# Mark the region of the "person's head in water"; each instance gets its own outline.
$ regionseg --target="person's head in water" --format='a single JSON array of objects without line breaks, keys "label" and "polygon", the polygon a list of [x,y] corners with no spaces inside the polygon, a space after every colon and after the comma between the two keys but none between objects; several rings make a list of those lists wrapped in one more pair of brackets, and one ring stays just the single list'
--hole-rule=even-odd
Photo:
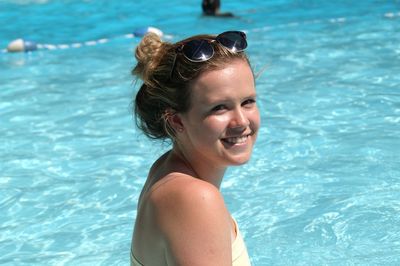
[{"label": "person's head in water", "polygon": [[203,14],[207,16],[217,16],[228,17],[232,17],[234,16],[232,13],[228,12],[221,13],[220,10],[220,0],[203,0],[202,2],[202,6]]},{"label": "person's head in water", "polygon": [[207,15],[214,15],[219,11],[220,7],[220,1],[218,0],[203,0],[202,3],[202,5],[203,13]]}]

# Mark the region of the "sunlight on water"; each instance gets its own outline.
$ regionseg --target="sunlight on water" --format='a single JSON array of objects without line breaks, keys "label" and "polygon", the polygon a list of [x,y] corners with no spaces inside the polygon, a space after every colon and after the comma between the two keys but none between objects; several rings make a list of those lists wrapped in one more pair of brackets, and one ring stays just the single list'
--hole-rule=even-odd
[{"label": "sunlight on water", "polygon": [[[79,47],[45,49],[25,54],[0,52],[0,125],[0,209],[0,265],[128,265],[131,233],[136,213],[136,202],[148,168],[157,155],[168,149],[168,145],[147,140],[135,127],[131,109],[136,88],[129,71],[134,64],[133,49],[139,39],[123,37],[138,27],[156,26],[173,41],[198,33],[238,29],[247,31],[249,46],[248,52],[256,73],[262,71],[257,80],[258,98],[262,121],[258,142],[249,165],[229,169],[222,188],[228,207],[238,221],[254,265],[399,265],[400,243],[400,138],[400,77],[399,50],[400,14],[397,4],[372,1],[317,2],[313,1],[223,1],[222,9],[234,12],[240,18],[224,20],[201,17],[198,1],[131,1],[120,3],[108,1],[0,1],[2,29],[0,33],[0,49],[4,49],[11,40],[22,37],[44,44],[59,45],[84,44]],[[107,42],[84,43],[106,38]]]}]

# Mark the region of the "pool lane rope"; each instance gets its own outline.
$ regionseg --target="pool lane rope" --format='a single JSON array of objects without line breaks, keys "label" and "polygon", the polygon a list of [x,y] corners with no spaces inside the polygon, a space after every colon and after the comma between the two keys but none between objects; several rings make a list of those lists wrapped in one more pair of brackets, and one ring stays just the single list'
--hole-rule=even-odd
[{"label": "pool lane rope", "polygon": [[[79,48],[83,46],[92,46],[109,42],[112,39],[106,38],[101,39],[83,42],[74,43],[70,44],[39,44],[34,42],[30,40],[25,40],[21,38],[10,42],[6,49],[1,50],[2,53],[23,52],[31,52],[37,50],[53,50],[60,49]],[[297,26],[305,24],[314,24],[326,22],[335,24],[338,23],[344,23],[348,20],[344,17],[340,17],[338,18],[333,18],[326,20],[316,20],[300,22],[295,22],[287,24],[279,25],[273,27],[269,26],[262,27],[249,30],[243,30],[246,32],[252,32],[269,31],[275,29]],[[167,39],[171,39],[174,38],[170,35],[164,35],[160,29],[153,27],[145,27],[143,28],[139,28],[135,30],[131,33],[123,35],[123,37],[128,38],[142,37],[146,34],[150,32],[156,33],[158,35]],[[400,18],[400,12],[388,12],[383,15],[386,19],[393,19]]]},{"label": "pool lane rope", "polygon": [[[62,49],[79,48],[85,46],[93,46],[109,42],[111,39],[107,38],[103,38],[98,40],[94,40],[69,44],[42,44],[36,43],[30,40],[25,40],[20,38],[10,42],[7,47],[7,49],[3,49],[2,52],[5,53],[26,52],[30,52],[38,50],[53,50]],[[168,37],[170,36],[165,36],[161,30],[157,28],[153,27],[146,27],[142,28],[138,28],[131,33],[123,35],[123,37],[128,38],[142,37],[146,34],[150,32],[154,33],[162,37]]]}]

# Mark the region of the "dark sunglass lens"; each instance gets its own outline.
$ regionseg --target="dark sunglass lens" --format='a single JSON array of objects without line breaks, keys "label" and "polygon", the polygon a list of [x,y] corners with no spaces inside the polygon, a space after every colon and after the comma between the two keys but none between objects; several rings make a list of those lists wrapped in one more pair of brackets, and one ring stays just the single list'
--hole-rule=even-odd
[{"label": "dark sunglass lens", "polygon": [[226,32],[221,34],[217,36],[216,40],[225,47],[234,52],[239,52],[244,50],[247,46],[246,36],[244,32],[236,31],[232,31],[230,32]]},{"label": "dark sunglass lens", "polygon": [[206,40],[193,40],[188,42],[183,46],[182,53],[190,60],[196,62],[200,62],[205,61],[212,57],[214,52],[214,50],[211,44]]}]

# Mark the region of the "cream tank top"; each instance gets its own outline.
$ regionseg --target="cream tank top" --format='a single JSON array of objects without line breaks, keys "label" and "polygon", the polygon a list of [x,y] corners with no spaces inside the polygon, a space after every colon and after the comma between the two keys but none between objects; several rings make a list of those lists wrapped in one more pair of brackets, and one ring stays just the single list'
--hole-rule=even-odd
[{"label": "cream tank top", "polygon": [[[235,219],[233,219],[235,226],[237,235],[232,245],[232,266],[251,266],[250,260],[248,254],[247,249],[244,242],[237,223]],[[144,264],[140,263],[133,254],[132,250],[131,248],[130,257],[130,265],[133,266],[144,266]]]}]

